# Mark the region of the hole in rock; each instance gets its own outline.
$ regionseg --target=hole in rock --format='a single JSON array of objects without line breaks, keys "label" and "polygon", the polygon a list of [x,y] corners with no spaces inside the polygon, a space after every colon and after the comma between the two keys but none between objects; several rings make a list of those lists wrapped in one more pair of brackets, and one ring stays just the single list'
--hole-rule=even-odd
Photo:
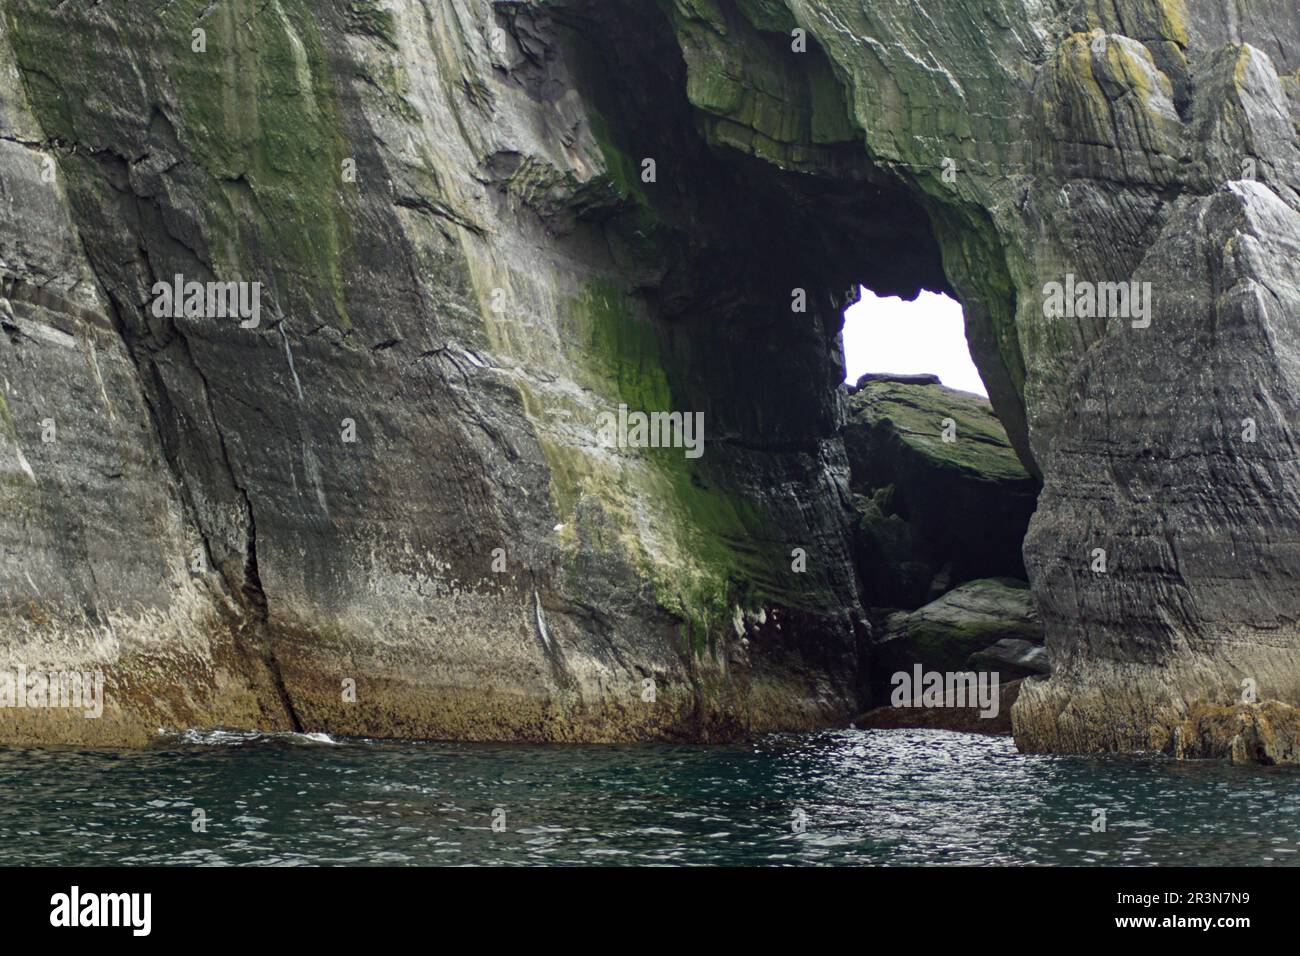
[{"label": "hole in rock", "polygon": [[[1023,537],[1036,504],[1038,482],[1024,470],[988,400],[984,381],[970,355],[962,306],[950,296],[922,289],[913,300],[878,296],[864,286],[859,301],[845,308],[842,341],[849,396],[845,439],[850,465],[858,566],[864,599],[875,624],[874,668],[863,697],[882,709],[864,717],[866,721],[899,719],[889,705],[896,673],[911,673],[918,664],[924,671],[997,673],[1004,684],[1046,671],[1041,630],[1034,614],[1022,558]],[[955,725],[968,729],[985,729],[966,712]]]},{"label": "hole in rock", "polygon": [[961,305],[948,295],[922,290],[912,302],[896,297],[881,297],[862,287],[860,300],[845,310],[843,338],[847,382],[854,383],[865,373],[914,375],[932,373],[947,387],[987,397],[987,389],[970,355]]},{"label": "hole in rock", "polygon": [[[589,133],[609,172],[571,222],[542,207],[548,229],[571,236],[575,255],[606,254],[637,305],[622,312],[600,311],[599,362],[615,376],[628,407],[680,409],[705,416],[709,449],[697,460],[660,456],[663,479],[716,586],[702,598],[722,609],[780,607],[783,630],[750,630],[753,659],[797,659],[848,681],[867,707],[888,700],[890,675],[920,663],[928,670],[997,669],[1009,678],[1027,669],[973,658],[1005,638],[1021,641],[1006,653],[1041,644],[1020,549],[1038,491],[985,395],[993,393],[1010,431],[1025,445],[1014,342],[997,325],[1015,312],[1004,264],[980,215],[928,199],[912,172],[878,165],[864,148],[843,80],[816,44],[792,58],[787,31],[751,21],[733,0],[710,4],[726,30],[673,22],[660,7],[617,0],[551,6],[574,85],[593,119]],[[943,385],[891,380],[858,381],[862,373],[938,373]],[[721,36],[742,51],[718,71],[712,49]],[[790,557],[795,547],[820,558],[793,574]],[[845,609],[873,620],[869,630],[843,627]],[[713,634],[707,620],[684,625],[691,641]],[[702,604],[686,580],[682,608]],[[540,71],[534,89],[545,99],[551,81]],[[673,29],[688,30],[691,41],[684,55]],[[946,268],[940,238],[955,250]],[[870,630],[872,647],[850,644]]]}]

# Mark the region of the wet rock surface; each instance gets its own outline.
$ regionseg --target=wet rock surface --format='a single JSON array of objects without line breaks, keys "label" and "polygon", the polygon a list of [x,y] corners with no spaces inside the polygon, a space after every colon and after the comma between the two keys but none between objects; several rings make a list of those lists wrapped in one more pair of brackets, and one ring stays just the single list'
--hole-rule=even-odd
[{"label": "wet rock surface", "polygon": [[1050,665],[1043,644],[1016,638],[1003,638],[986,648],[971,655],[970,663],[976,670],[999,672],[1004,680],[1008,677],[1044,676],[1050,673]]},{"label": "wet rock surface", "polygon": [[871,647],[871,668],[870,701],[882,705],[893,696],[902,675],[911,675],[918,666],[922,673],[953,674],[961,671],[994,676],[1003,684],[1034,674],[1043,674],[1050,670],[1043,647],[1043,631],[1027,584],[1013,579],[982,579],[965,583],[915,611],[893,611],[881,620]]}]

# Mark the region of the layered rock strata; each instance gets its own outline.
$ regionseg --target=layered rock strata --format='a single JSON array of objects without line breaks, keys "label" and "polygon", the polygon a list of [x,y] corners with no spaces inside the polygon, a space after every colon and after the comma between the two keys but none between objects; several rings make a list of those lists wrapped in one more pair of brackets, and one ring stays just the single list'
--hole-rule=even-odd
[{"label": "layered rock strata", "polygon": [[[1026,683],[1013,712],[1018,743],[1029,750],[1179,749],[1189,715],[1256,695],[1277,737],[1300,698],[1300,145],[1300,14],[1290,0],[1224,6],[1216,0],[876,3],[839,0],[265,2],[0,1],[0,87],[0,668],[103,669],[106,713],[95,722],[24,707],[0,712],[4,740],[138,742],[161,727],[219,724],[478,739],[715,739],[841,720],[860,699],[869,629],[856,564],[837,336],[848,289],[862,283],[885,295],[947,290],[963,302],[972,352],[1022,465],[1044,485],[1023,551],[1053,670]],[[705,454],[602,442],[599,422],[617,409],[705,414]],[[156,286],[175,278],[261,284],[259,323],[156,311]]]}]

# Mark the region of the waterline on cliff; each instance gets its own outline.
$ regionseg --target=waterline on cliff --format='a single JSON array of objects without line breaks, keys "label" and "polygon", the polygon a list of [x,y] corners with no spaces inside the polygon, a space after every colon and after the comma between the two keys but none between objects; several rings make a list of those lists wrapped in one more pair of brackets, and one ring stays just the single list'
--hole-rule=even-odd
[{"label": "waterline on cliff", "polygon": [[325,733],[283,732],[264,733],[260,732],[217,729],[189,729],[182,731],[159,730],[158,746],[165,746],[170,743],[200,746],[242,746],[263,743],[277,743],[303,745],[342,745],[345,741]]}]

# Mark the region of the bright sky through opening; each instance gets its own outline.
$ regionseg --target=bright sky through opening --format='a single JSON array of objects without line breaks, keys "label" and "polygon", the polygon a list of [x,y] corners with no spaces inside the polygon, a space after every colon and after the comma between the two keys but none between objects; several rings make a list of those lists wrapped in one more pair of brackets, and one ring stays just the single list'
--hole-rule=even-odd
[{"label": "bright sky through opening", "polygon": [[864,372],[917,373],[936,373],[945,386],[986,396],[986,389],[969,355],[961,306],[951,298],[923,290],[915,301],[907,302],[896,297],[880,298],[863,287],[860,301],[846,310],[843,337],[848,382],[854,382]]}]

